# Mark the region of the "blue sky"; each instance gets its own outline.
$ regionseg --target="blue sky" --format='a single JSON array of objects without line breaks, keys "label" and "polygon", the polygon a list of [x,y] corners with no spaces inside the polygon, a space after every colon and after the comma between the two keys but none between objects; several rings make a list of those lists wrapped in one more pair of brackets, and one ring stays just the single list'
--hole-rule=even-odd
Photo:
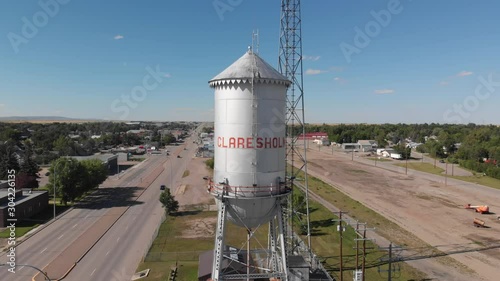
[{"label": "blue sky", "polygon": [[[62,0],[16,1],[0,1],[0,116],[17,116],[52,115],[80,118],[143,120],[213,120],[213,92],[207,82],[241,56],[250,44],[252,30],[258,29],[260,34],[259,55],[276,67],[278,59],[280,4],[278,0],[147,0]],[[306,122],[347,123],[457,123],[500,124],[500,16],[500,1],[367,0],[363,1],[317,0],[302,2],[302,20]],[[225,4],[230,8],[224,12],[216,10]],[[133,99],[132,91],[142,94]]]}]

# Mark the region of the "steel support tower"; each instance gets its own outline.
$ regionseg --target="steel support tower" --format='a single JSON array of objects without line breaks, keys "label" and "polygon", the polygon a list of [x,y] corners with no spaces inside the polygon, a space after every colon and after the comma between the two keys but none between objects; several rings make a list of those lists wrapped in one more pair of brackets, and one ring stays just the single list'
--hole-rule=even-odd
[{"label": "steel support tower", "polygon": [[[288,197],[288,210],[286,218],[287,236],[287,254],[297,254],[301,252],[298,241],[294,239],[293,222],[295,217],[300,223],[300,230],[307,230],[307,254],[306,258],[312,265],[311,238],[310,232],[309,201],[306,151],[307,147],[307,141],[305,137],[305,121],[304,100],[303,77],[302,50],[301,19],[300,0],[281,0],[280,36],[279,61],[278,71],[292,82],[287,92],[286,125],[287,144],[286,157],[288,165],[286,171],[287,178],[291,183],[293,191],[291,196]],[[294,180],[303,179],[303,183],[305,195],[305,202],[298,202],[294,207],[293,193],[296,193],[297,186],[293,186]],[[305,220],[303,215],[297,215],[297,210],[303,208],[305,204],[306,209]],[[302,138],[298,137],[302,134]]]}]

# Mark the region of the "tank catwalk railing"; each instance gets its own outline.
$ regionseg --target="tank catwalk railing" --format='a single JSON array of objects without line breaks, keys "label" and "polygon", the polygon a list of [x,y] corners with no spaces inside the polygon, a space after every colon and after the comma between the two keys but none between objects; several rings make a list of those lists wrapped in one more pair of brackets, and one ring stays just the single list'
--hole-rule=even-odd
[{"label": "tank catwalk railing", "polygon": [[217,184],[217,183],[210,181],[208,185],[208,192],[216,196],[219,195],[229,196],[236,197],[248,198],[253,197],[279,196],[287,194],[291,191],[290,185],[285,182],[283,182],[277,185],[260,186],[256,185],[250,186],[234,186],[222,183]]}]

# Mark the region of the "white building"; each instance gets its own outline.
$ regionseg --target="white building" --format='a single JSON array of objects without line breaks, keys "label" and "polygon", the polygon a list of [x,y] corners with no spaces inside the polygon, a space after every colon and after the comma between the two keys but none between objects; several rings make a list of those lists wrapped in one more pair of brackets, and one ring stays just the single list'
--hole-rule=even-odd
[{"label": "white building", "polygon": [[360,140],[357,142],[359,145],[360,149],[364,152],[374,151],[378,146],[378,143],[374,140]]},{"label": "white building", "polygon": [[330,145],[330,141],[327,139],[323,138],[321,139],[317,139],[313,140],[313,143],[319,145],[327,146]]},{"label": "white building", "polygon": [[377,154],[387,158],[391,157],[392,156],[390,155],[395,153],[394,149],[388,148],[385,148],[381,149],[377,149]]}]

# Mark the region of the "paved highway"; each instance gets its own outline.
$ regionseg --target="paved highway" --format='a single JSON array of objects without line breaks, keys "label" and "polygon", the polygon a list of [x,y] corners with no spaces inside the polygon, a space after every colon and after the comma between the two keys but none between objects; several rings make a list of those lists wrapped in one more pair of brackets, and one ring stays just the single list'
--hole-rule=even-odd
[{"label": "paved highway", "polygon": [[[172,157],[165,164],[165,170],[138,199],[139,204],[131,206],[125,213],[77,265],[64,280],[73,281],[89,280],[98,281],[119,281],[130,280],[143,256],[147,251],[154,234],[155,230],[160,223],[164,211],[158,199],[161,192],[159,188],[162,183],[170,187],[170,172],[172,172],[174,185],[172,189],[173,194],[178,186],[177,182],[181,179],[186,166],[195,153],[196,147],[189,138],[184,145],[179,147],[181,158],[176,158],[177,153],[171,153]],[[155,157],[165,157],[163,154]],[[188,150],[183,150],[185,146]]]},{"label": "paved highway", "polygon": [[[106,193],[106,187],[88,198],[86,202],[83,202],[67,213],[48,225],[37,233],[17,246],[16,251],[16,264],[28,264],[39,268],[43,268],[47,265],[92,225],[103,215],[108,211],[111,206],[105,195]],[[158,159],[152,156],[146,161],[138,165],[138,167],[125,172],[114,184],[121,187],[129,187],[134,186],[153,169],[162,162]],[[8,281],[24,281],[29,280],[36,274],[36,270],[26,267],[18,267],[15,274],[7,272],[7,267],[0,267],[0,276],[9,276]],[[0,264],[8,261],[5,252],[0,255]]]}]

